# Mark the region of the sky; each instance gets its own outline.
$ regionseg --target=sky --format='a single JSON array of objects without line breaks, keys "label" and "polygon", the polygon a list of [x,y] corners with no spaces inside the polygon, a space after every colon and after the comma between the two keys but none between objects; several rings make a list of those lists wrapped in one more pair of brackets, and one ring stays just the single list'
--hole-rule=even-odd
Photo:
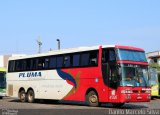
[{"label": "sky", "polygon": [[143,48],[146,52],[150,52],[160,50],[160,0],[0,0],[0,55],[9,54],[21,53],[26,54],[33,54],[38,52],[38,46],[36,41],[39,37],[42,42],[42,52],[45,52],[51,49],[57,49],[57,43],[56,39],[60,39],[62,49],[67,48],[79,47],[83,46],[106,45],[116,44],[133,46]]}]

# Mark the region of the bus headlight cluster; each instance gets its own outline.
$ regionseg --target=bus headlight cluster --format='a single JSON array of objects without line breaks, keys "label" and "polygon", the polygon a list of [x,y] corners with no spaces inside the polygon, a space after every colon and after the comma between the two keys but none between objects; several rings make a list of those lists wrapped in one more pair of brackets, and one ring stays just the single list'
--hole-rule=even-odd
[{"label": "bus headlight cluster", "polygon": [[121,93],[124,94],[130,94],[134,92],[131,90],[122,90]]}]

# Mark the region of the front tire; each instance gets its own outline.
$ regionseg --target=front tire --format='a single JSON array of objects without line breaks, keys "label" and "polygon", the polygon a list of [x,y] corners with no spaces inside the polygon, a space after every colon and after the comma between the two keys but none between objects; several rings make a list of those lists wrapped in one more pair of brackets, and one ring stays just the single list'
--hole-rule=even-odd
[{"label": "front tire", "polygon": [[26,96],[26,94],[24,90],[21,90],[19,93],[19,97],[21,102],[26,102],[27,101]]},{"label": "front tire", "polygon": [[27,94],[27,99],[29,103],[33,103],[35,101],[35,97],[34,92],[33,90],[29,90]]},{"label": "front tire", "polygon": [[97,93],[94,91],[90,91],[86,96],[86,101],[89,106],[95,107],[99,106],[99,101]]}]

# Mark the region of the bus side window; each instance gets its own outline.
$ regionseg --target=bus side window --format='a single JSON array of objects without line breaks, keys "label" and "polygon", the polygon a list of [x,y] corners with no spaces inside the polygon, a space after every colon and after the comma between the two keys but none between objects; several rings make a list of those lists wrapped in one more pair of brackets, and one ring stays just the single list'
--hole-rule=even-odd
[{"label": "bus side window", "polygon": [[23,60],[21,61],[22,65],[22,71],[25,71],[26,69],[27,64],[26,60]]},{"label": "bus side window", "polygon": [[55,56],[51,56],[49,62],[49,68],[52,69],[56,68],[56,57]]},{"label": "bus side window", "polygon": [[26,70],[30,70],[31,68],[31,59],[26,59]]},{"label": "bus side window", "polygon": [[57,56],[57,68],[62,68],[63,66],[63,56]]},{"label": "bus side window", "polygon": [[91,67],[92,66],[96,66],[98,63],[98,52],[97,51],[93,51],[91,52],[90,53],[90,60],[89,58],[90,62]]},{"label": "bus side window", "polygon": [[49,68],[49,59],[50,58],[46,57],[44,63],[44,68],[47,69]]},{"label": "bus side window", "polygon": [[81,56],[81,66],[88,66],[89,64],[89,53],[82,53]]},{"label": "bus side window", "polygon": [[64,67],[71,67],[71,56],[69,55],[65,56],[64,57]]},{"label": "bus side window", "polygon": [[80,66],[80,54],[73,54],[73,67],[77,67]]},{"label": "bus side window", "polygon": [[44,69],[44,64],[45,62],[44,58],[39,58],[38,60],[38,64],[37,65],[38,69]]},{"label": "bus side window", "polygon": [[22,60],[16,60],[16,65],[15,63],[16,67],[15,70],[17,71],[21,71],[22,69]]},{"label": "bus side window", "polygon": [[31,66],[30,70],[36,70],[37,68],[37,64],[38,60],[36,58],[32,58],[34,59],[31,59]]},{"label": "bus side window", "polygon": [[108,61],[108,50],[107,49],[103,49],[102,58],[102,63],[107,63]]},{"label": "bus side window", "polygon": [[8,68],[9,72],[14,72],[15,70],[15,61],[9,61],[9,64]]}]

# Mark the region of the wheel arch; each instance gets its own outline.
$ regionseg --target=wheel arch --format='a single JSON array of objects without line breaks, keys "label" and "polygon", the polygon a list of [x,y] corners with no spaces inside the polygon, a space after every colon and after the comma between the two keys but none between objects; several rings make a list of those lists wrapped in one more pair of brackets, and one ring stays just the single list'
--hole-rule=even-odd
[{"label": "wheel arch", "polygon": [[18,97],[20,97],[20,92],[24,90],[25,92],[25,88],[24,87],[20,87],[18,93]]},{"label": "wheel arch", "polygon": [[29,90],[32,90],[34,93],[35,95],[35,93],[32,87],[29,87],[27,90],[27,94]]}]

